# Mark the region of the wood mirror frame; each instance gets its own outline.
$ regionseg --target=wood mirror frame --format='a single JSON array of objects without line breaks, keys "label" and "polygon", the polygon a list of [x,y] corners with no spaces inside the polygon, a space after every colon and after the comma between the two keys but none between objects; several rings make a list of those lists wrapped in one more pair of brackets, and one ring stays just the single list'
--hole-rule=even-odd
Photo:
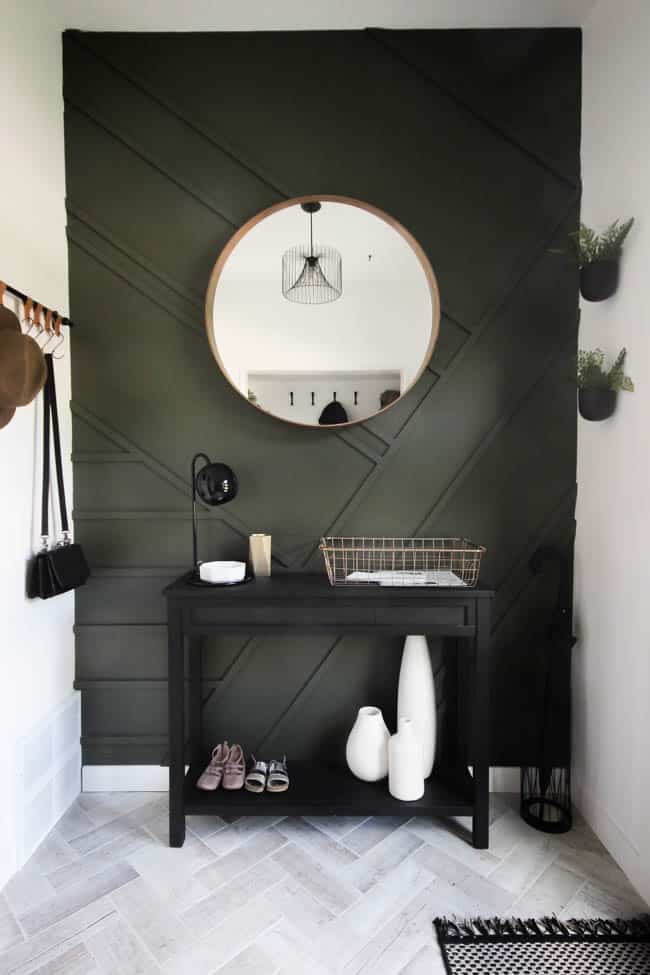
[{"label": "wood mirror frame", "polygon": [[[259,212],[239,228],[228,241],[219,255],[210,277],[206,294],[205,311],[205,321],[209,344],[219,368],[231,387],[253,408],[281,422],[308,429],[327,430],[341,429],[366,422],[392,408],[414,387],[428,366],[438,338],[440,319],[440,298],[436,277],[430,262],[419,242],[401,223],[381,209],[361,200],[340,195],[320,194],[310,194],[289,199],[275,204]],[[232,381],[220,355],[215,337],[214,301],[219,281],[230,255],[241,239],[259,223],[279,211],[308,202],[332,202],[357,207],[379,218],[398,232],[413,251],[423,270],[430,293],[432,315],[431,332],[428,346],[421,365],[413,379],[393,402],[367,416],[337,424],[312,424],[302,423],[277,415],[250,401]]]}]

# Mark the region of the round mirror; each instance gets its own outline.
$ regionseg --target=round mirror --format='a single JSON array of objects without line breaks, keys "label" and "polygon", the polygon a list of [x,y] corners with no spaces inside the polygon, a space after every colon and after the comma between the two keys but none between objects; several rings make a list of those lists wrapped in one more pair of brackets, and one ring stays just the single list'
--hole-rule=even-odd
[{"label": "round mirror", "polygon": [[439,329],[439,298],[435,276],[426,255],[411,234],[394,219],[369,204],[339,196],[312,196],[294,199],[272,206],[249,221],[231,238],[218,259],[210,280],[206,301],[206,323],[210,344],[219,366],[232,386],[255,407],[286,421],[305,426],[336,426],[364,421],[397,402],[415,383],[429,363]]}]

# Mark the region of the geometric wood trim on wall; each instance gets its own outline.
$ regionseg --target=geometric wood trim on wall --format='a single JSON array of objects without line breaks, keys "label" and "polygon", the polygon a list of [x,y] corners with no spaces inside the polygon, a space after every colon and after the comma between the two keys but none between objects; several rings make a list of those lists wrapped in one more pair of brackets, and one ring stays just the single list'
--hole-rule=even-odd
[{"label": "geometric wood trim on wall", "polygon": [[[578,224],[581,39],[577,30],[365,31],[181,34],[96,34],[68,32],[63,36],[68,232],[72,316],[83,322],[72,344],[75,530],[92,566],[92,578],[77,594],[76,686],[82,690],[84,763],[160,763],[166,752],[166,629],[162,587],[191,563],[189,460],[197,449],[231,464],[241,480],[238,501],[224,509],[202,509],[201,543],[212,557],[241,558],[252,530],[273,533],[274,571],[324,571],[317,545],[321,534],[464,534],[487,546],[483,575],[497,588],[493,634],[492,765],[533,763],[538,745],[542,661],[535,649],[537,636],[554,602],[557,582],[552,569],[532,578],[527,562],[538,544],[555,544],[573,553],[576,426],[574,368],[577,332],[577,273],[570,263],[551,253]],[[427,369],[415,387],[389,412],[346,430],[306,430],[286,425],[251,408],[229,386],[215,364],[204,333],[203,298],[212,266],[228,238],[261,208],[308,193],[341,194],[370,202],[401,221],[423,245],[439,280],[442,308],[440,337]],[[203,729],[207,744],[227,736],[251,749],[301,756],[340,753],[358,706],[376,703],[393,724],[401,639],[294,635],[287,637],[205,639]],[[463,685],[462,646],[450,641],[433,646],[443,749],[454,746],[456,683]],[[567,758],[569,717],[566,701],[554,716],[556,761]]]}]

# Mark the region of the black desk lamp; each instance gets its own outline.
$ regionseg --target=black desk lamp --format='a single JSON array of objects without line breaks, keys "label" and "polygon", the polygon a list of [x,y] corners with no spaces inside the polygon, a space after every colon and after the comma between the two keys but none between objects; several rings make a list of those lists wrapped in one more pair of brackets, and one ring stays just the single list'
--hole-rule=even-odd
[{"label": "black desk lamp", "polygon": [[[192,458],[191,469],[193,533],[193,559],[194,573],[198,576],[197,535],[197,518],[196,505],[197,497],[206,504],[212,507],[224,504],[234,499],[238,492],[238,481],[236,475],[230,467],[222,463],[212,463],[205,453],[198,453]],[[207,463],[196,473],[196,464],[199,459],[203,459]]]}]

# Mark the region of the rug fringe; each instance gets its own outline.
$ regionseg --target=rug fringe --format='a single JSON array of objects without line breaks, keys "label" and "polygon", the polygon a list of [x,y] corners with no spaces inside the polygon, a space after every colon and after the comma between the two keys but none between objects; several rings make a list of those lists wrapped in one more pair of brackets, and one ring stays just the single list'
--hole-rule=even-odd
[{"label": "rug fringe", "polygon": [[650,940],[650,913],[629,919],[570,919],[563,922],[555,916],[549,916],[539,919],[510,917],[474,918],[441,917],[435,918],[433,922],[440,940],[451,941],[482,939],[488,937],[526,938],[561,937],[569,939],[579,939],[587,937],[613,937],[636,938],[643,940]]}]

